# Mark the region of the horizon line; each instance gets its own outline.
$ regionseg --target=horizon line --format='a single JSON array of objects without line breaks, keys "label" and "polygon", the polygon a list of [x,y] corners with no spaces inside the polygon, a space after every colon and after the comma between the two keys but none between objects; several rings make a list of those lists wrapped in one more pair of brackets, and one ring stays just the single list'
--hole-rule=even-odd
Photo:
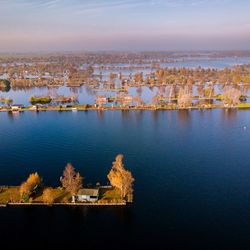
[{"label": "horizon line", "polygon": [[0,50],[0,55],[5,54],[29,54],[33,53],[36,54],[46,54],[67,53],[107,53],[105,52],[114,53],[137,53],[160,52],[158,53],[163,52],[163,53],[170,52],[170,53],[177,52],[187,53],[188,52],[196,52],[194,53],[204,52],[250,52],[250,49],[170,49],[162,50],[164,49],[156,50],[151,50],[153,49],[146,50],[128,49],[130,50],[115,49],[111,50],[107,49],[101,50],[103,49],[95,50],[84,50],[80,49],[78,50],[42,50],[22,51],[9,51],[1,52]]}]

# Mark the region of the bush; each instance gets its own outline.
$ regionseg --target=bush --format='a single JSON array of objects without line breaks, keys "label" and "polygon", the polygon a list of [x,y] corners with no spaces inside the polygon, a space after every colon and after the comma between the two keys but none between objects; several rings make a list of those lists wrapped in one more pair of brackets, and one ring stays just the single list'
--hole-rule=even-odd
[{"label": "bush", "polygon": [[68,198],[64,197],[62,201],[62,203],[68,203],[68,201],[69,203]]},{"label": "bush", "polygon": [[132,202],[133,200],[133,195],[132,194],[128,194],[127,196],[127,200],[128,202]]},{"label": "bush", "polygon": [[28,203],[29,201],[29,195],[25,194],[22,195],[22,200],[24,203]]},{"label": "bush", "polygon": [[30,174],[26,181],[27,182],[23,182],[20,187],[20,194],[23,200],[27,197],[29,198],[32,194],[37,194],[40,190],[40,186],[41,188],[42,181],[38,173],[33,173],[31,174]]},{"label": "bush", "polygon": [[52,188],[46,188],[43,193],[43,202],[48,204],[52,204],[54,201],[53,193]]}]

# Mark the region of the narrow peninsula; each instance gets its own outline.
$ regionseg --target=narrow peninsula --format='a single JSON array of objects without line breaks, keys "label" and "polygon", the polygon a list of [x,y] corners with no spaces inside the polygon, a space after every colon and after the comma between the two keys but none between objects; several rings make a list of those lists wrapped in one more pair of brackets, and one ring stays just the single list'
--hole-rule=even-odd
[{"label": "narrow peninsula", "polygon": [[44,205],[48,206],[57,205],[80,206],[111,206],[125,205],[128,203],[132,203],[133,199],[133,187],[134,179],[130,171],[126,170],[123,163],[123,155],[119,154],[116,157],[111,169],[107,176],[110,185],[102,186],[99,182],[94,185],[89,185],[83,186],[83,178],[78,171],[77,173],[71,163],[67,164],[63,172],[63,174],[60,178],[61,186],[57,187],[51,187],[44,185],[43,180],[37,172],[30,174],[26,181],[19,186],[0,186],[0,207],[11,206],[21,206]]}]

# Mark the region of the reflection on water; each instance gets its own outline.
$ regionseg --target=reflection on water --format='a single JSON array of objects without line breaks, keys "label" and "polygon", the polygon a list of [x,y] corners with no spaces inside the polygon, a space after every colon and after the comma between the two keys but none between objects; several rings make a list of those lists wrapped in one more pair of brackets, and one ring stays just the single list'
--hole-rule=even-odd
[{"label": "reflection on water", "polygon": [[16,111],[17,112],[7,112],[7,116],[10,121],[19,120],[20,118],[21,115],[22,117],[23,113],[24,112],[20,112]]},{"label": "reflection on water", "polygon": [[154,121],[156,125],[158,120],[159,115],[158,117],[159,111],[155,110],[153,110],[151,111],[152,117],[152,118]]},{"label": "reflection on water", "polygon": [[177,120],[179,123],[180,124],[184,126],[187,124],[189,124],[191,120],[191,113],[192,111],[185,109],[181,110],[178,110],[177,113]]},{"label": "reflection on water", "polygon": [[225,123],[235,121],[237,117],[237,111],[238,113],[237,109],[233,108],[228,108],[230,109],[221,109],[221,120],[225,122]]},{"label": "reflection on water", "polygon": [[144,111],[142,110],[137,110],[133,113],[135,114],[136,121],[139,122],[141,121],[143,114]]},{"label": "reflection on water", "polygon": [[5,92],[9,92],[11,88],[11,86],[7,85],[9,86],[4,87],[0,87],[0,91]]},{"label": "reflection on water", "polygon": [[[90,104],[95,103],[95,95],[104,95],[108,97],[112,97],[116,94],[114,92],[110,93],[106,92],[94,91],[92,87],[85,86],[79,87],[65,87],[67,86],[49,88],[45,87],[37,88],[25,88],[17,86],[11,89],[7,92],[0,92],[0,95],[6,98],[9,97],[14,100],[14,103],[18,103],[26,105],[29,105],[29,96],[47,95],[51,93],[60,95],[64,95],[69,96],[73,94],[77,94],[78,96],[79,103]],[[230,57],[223,58],[216,58],[212,59],[206,58],[191,58],[188,60],[182,60],[172,63],[167,63],[160,65],[163,67],[193,67],[216,68],[220,68],[229,67],[240,64],[245,64],[250,63],[250,58],[238,57],[240,58]],[[152,87],[141,87],[143,88],[130,87],[128,91],[131,95],[135,96],[139,95],[145,103],[151,102],[152,98],[156,93],[159,89]],[[125,75],[128,75],[139,70],[134,69],[120,69],[100,70],[96,69],[94,74],[99,74],[101,71],[104,75],[102,80],[108,80],[110,72],[121,72]],[[141,71],[145,76],[153,70],[147,69],[142,69]],[[219,90],[221,93],[221,86],[215,86],[215,94],[218,94]],[[194,86],[193,92],[195,96],[197,91]],[[165,87],[160,91],[165,92]]]},{"label": "reflection on water", "polygon": [[[249,208],[250,172],[249,163],[250,159],[249,144],[250,129],[242,129],[242,125],[249,124],[249,111],[216,109],[209,111],[190,110],[168,111],[139,111],[61,112],[25,112],[14,115],[10,113],[0,113],[0,185],[18,185],[33,171],[37,171],[43,178],[45,185],[60,186],[59,178],[66,163],[70,161],[85,178],[85,183],[100,181],[102,185],[107,183],[107,174],[117,153],[123,153],[125,166],[132,171],[135,178],[134,204],[126,207],[50,207],[4,208],[0,209],[1,223],[0,232],[2,245],[13,241],[21,243],[29,231],[29,244],[37,241],[46,244],[45,239],[49,239],[51,244],[43,249],[65,248],[65,244],[71,248],[76,242],[86,248],[86,241],[93,249],[93,244],[100,249],[109,247],[114,238],[116,249],[160,249],[167,244],[174,245],[181,239],[185,239],[186,249],[208,249],[215,249],[214,246],[222,242],[222,249],[247,249],[238,244],[249,245]],[[60,240],[65,235],[65,240]]]},{"label": "reflection on water", "polygon": [[100,110],[95,111],[97,112],[97,117],[100,122],[102,122],[104,119],[104,112],[106,111]]},{"label": "reflection on water", "polygon": [[[112,92],[106,91],[95,91],[92,87],[88,86],[74,87],[69,87],[63,86],[58,88],[50,88],[44,87],[40,88],[34,87],[36,88],[22,89],[16,90],[12,89],[8,92],[1,92],[0,96],[5,98],[9,98],[13,99],[14,103],[26,105],[30,105],[29,100],[30,96],[44,96],[48,95],[52,96],[63,95],[68,96],[77,95],[79,103],[84,104],[95,104],[96,95],[103,95],[107,97],[114,97],[119,92],[111,91]],[[142,101],[147,104],[152,102],[153,97],[158,93],[160,93],[167,97],[169,96],[169,91],[166,91],[166,87],[159,87],[161,88],[153,87],[148,87],[144,86],[139,88],[135,87],[128,87],[128,94],[135,97],[137,96],[141,97]],[[222,85],[217,85],[214,87],[215,91],[215,95],[216,95],[222,92]],[[193,95],[197,95],[197,86],[193,86],[192,89]],[[248,86],[244,89],[244,93],[248,93],[250,91]],[[215,103],[219,103],[216,100]]]},{"label": "reflection on water", "polygon": [[125,122],[130,120],[132,114],[133,113],[128,110],[121,110],[121,116],[123,121]]}]

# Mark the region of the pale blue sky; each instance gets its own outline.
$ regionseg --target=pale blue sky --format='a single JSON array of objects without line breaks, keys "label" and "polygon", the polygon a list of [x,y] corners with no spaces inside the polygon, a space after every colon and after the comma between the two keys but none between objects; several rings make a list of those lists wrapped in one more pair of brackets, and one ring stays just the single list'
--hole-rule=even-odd
[{"label": "pale blue sky", "polygon": [[173,50],[218,49],[250,49],[250,0],[244,0],[118,0],[0,0],[0,52],[15,51],[95,50]]}]

